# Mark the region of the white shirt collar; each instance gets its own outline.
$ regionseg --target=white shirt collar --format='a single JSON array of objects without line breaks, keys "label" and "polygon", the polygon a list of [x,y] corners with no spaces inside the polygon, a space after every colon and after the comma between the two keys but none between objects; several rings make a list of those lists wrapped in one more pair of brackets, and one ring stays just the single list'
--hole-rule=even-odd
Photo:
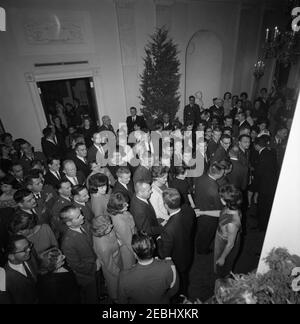
[{"label": "white shirt collar", "polygon": [[260,156],[261,152],[266,148],[264,147],[259,150],[259,154]]},{"label": "white shirt collar", "polygon": [[86,160],[84,158],[77,155],[76,156],[76,157],[85,163],[86,163]]},{"label": "white shirt collar", "polygon": [[71,230],[79,233],[82,234],[81,228],[68,228]]},{"label": "white shirt collar", "polygon": [[139,264],[143,266],[149,265],[153,263],[154,259],[152,258],[151,260],[147,261],[138,261]]},{"label": "white shirt collar", "polygon": [[121,184],[127,191],[128,189],[127,185],[122,183],[122,182],[119,181],[120,185]]},{"label": "white shirt collar", "polygon": [[173,212],[169,215],[170,217],[176,214],[181,211],[181,208],[177,209],[177,210]]},{"label": "white shirt collar", "polygon": [[149,204],[147,200],[138,196],[136,196],[138,199],[146,203],[147,204]]},{"label": "white shirt collar", "polygon": [[74,203],[75,202],[80,205],[85,206],[85,203],[78,202],[78,201],[74,199]]},{"label": "white shirt collar", "polygon": [[13,264],[9,261],[8,260],[8,265],[14,270],[23,275],[26,277],[27,277],[27,275],[24,267],[23,264],[19,264],[17,265]]},{"label": "white shirt collar", "polygon": [[[73,178],[75,177],[69,177],[69,176],[66,175],[66,178],[74,185],[76,185],[76,182],[75,184]],[[75,178],[77,179],[77,182],[78,180],[76,176]]]},{"label": "white shirt collar", "polygon": [[217,180],[212,176],[209,174],[208,173],[208,177],[215,181]]}]

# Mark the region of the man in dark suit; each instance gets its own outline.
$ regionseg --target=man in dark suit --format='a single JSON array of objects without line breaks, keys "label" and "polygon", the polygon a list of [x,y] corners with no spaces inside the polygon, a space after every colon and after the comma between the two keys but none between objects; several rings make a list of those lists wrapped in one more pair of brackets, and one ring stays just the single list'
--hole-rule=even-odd
[{"label": "man in dark suit", "polygon": [[210,161],[214,155],[219,145],[220,139],[222,135],[222,133],[221,129],[217,128],[216,127],[213,131],[211,140],[208,143],[207,150],[206,154],[207,153],[208,160]]},{"label": "man in dark suit", "polygon": [[72,193],[74,200],[74,201],[73,205],[81,210],[82,213],[84,217],[87,222],[91,223],[94,217],[91,207],[89,204],[89,195],[88,191],[86,187],[81,185],[78,185],[74,187],[73,186],[71,194]]},{"label": "man in dark suit", "polygon": [[40,177],[38,171],[28,175],[25,179],[26,184],[26,188],[32,192],[36,200],[37,204],[35,208],[37,213],[39,216],[39,223],[41,224],[45,223],[50,225],[51,217],[51,211],[55,202],[58,197],[56,191],[52,187],[48,185],[44,185]]},{"label": "man in dark suit", "polygon": [[217,118],[219,122],[220,121],[223,119],[224,115],[224,110],[223,106],[224,102],[223,99],[219,98],[214,98],[213,101],[214,104],[209,109],[210,114],[211,118]]},{"label": "man in dark suit", "polygon": [[117,171],[116,176],[117,174],[117,180],[113,188],[113,189],[112,193],[121,192],[126,198],[128,202],[130,202],[134,194],[134,189],[133,184],[131,180],[131,173],[129,169],[125,167],[120,167]]},{"label": "man in dark suit", "polygon": [[180,209],[181,199],[180,193],[175,189],[168,188],[163,193],[163,199],[165,207],[167,210],[170,217],[167,223],[164,227],[160,237],[157,238],[158,249],[158,253],[161,258],[171,257],[178,271],[180,279],[180,287],[179,292],[187,296],[188,288],[188,273],[193,261],[194,241],[194,232],[196,217],[194,210],[190,207],[186,206]]},{"label": "man in dark suit", "polygon": [[233,146],[229,151],[229,157],[232,164],[232,171],[226,176],[228,180],[229,183],[235,185],[235,187],[239,189],[243,192],[247,189],[248,181],[249,171],[248,167],[242,164],[238,159],[239,149],[237,146]]},{"label": "man in dark suit", "polygon": [[138,181],[135,185],[135,190],[136,194],[133,197],[130,204],[130,211],[134,218],[137,229],[145,231],[147,234],[155,238],[160,234],[162,230],[162,226],[158,222],[154,209],[149,201],[150,196],[152,191],[149,183]]},{"label": "man in dark suit", "polygon": [[67,225],[67,230],[64,235],[61,246],[63,254],[66,256],[66,260],[75,275],[81,291],[81,295],[82,303],[87,304],[94,304],[98,303],[97,275],[97,267],[96,260],[97,258],[93,249],[93,243],[92,234],[87,223],[84,222],[84,217],[79,208],[72,206],[67,206],[62,209],[60,215],[61,219]]},{"label": "man in dark suit", "polygon": [[63,167],[64,179],[68,180],[72,185],[73,186],[80,184],[82,184],[81,185],[85,183],[86,178],[82,172],[77,170],[75,163],[71,160],[67,160],[63,162]]},{"label": "man in dark suit", "polygon": [[24,174],[23,168],[21,164],[18,162],[13,164],[11,169],[11,173],[14,178],[14,180],[12,184],[14,189],[21,189],[25,187]]},{"label": "man in dark suit", "polygon": [[231,144],[231,138],[229,135],[223,134],[221,137],[219,145],[216,150],[214,154],[212,155],[211,160],[210,162],[212,163],[216,161],[221,161],[226,159],[227,157],[228,159],[228,151]]},{"label": "man in dark suit", "polygon": [[35,152],[33,149],[33,148],[30,143],[24,140],[21,143],[20,141],[21,154],[21,158],[20,156],[19,162],[22,166],[25,174],[27,174],[31,168],[31,163],[35,160],[39,160],[43,163],[45,164],[46,163],[46,159],[43,153],[41,152]]},{"label": "man in dark suit", "polygon": [[250,163],[249,150],[251,142],[251,137],[248,135],[240,135],[238,139],[238,144],[239,150],[238,155],[238,159],[242,165],[247,167],[248,168],[250,167]]},{"label": "man in dark suit", "polygon": [[184,125],[186,125],[188,121],[194,121],[195,126],[196,125],[199,123],[200,119],[200,109],[199,105],[195,104],[195,98],[194,96],[190,96],[189,99],[189,105],[186,105],[184,108],[184,116],[183,114]]},{"label": "man in dark suit", "polygon": [[38,268],[37,263],[32,256],[32,252],[33,244],[27,240],[23,235],[15,235],[10,238],[7,248],[8,261],[5,267],[6,275],[6,289],[11,299],[13,304],[37,304],[38,302],[37,277],[38,273]]},{"label": "man in dark suit", "polygon": [[100,126],[99,131],[100,132],[110,131],[111,132],[115,135],[116,135],[113,127],[111,124],[111,120],[109,116],[107,115],[106,115],[102,117],[102,122],[104,123]]},{"label": "man in dark suit", "polygon": [[106,166],[105,157],[106,159],[106,152],[105,152],[103,147],[102,146],[102,137],[100,133],[98,131],[94,133],[93,136],[92,140],[93,144],[88,150],[88,152],[87,159],[89,163],[98,162],[96,163],[103,167]]},{"label": "man in dark suit", "polygon": [[276,154],[278,165],[278,170],[282,169],[281,168],[284,156],[287,143],[288,130],[285,126],[281,125],[277,128],[275,136],[271,138],[270,142],[270,146],[274,151],[275,155]]},{"label": "man in dark suit", "polygon": [[43,134],[44,136],[42,139],[41,143],[43,152],[47,159],[48,158],[54,156],[58,156],[62,158],[64,154],[63,149],[61,143],[59,143],[57,138],[55,134],[55,131],[53,126],[48,126],[43,130]]},{"label": "man in dark suit", "polygon": [[52,216],[51,223],[51,227],[57,239],[60,240],[62,236],[66,229],[65,225],[64,225],[60,219],[60,212],[63,207],[72,205],[73,201],[72,192],[71,194],[72,187],[71,183],[68,180],[62,179],[59,184],[56,188],[58,190],[59,196],[54,205],[51,212]]},{"label": "man in dark suit", "polygon": [[167,131],[171,131],[173,128],[173,126],[170,120],[170,115],[169,113],[165,113],[164,115],[163,113],[163,130]]},{"label": "man in dark suit", "polygon": [[128,132],[129,135],[134,129],[136,124],[140,129],[142,129],[146,128],[146,124],[144,119],[143,116],[138,116],[137,114],[137,110],[135,107],[131,107],[130,110],[130,112],[131,116],[128,116],[126,120],[126,121]]},{"label": "man in dark suit", "polygon": [[60,161],[59,157],[51,157],[47,159],[48,168],[48,172],[44,175],[45,184],[51,185],[54,188],[56,188],[60,182],[64,175],[60,171]]},{"label": "man in dark suit", "polygon": [[218,191],[219,187],[217,181],[223,177],[224,173],[224,169],[218,162],[214,162],[210,167],[207,174],[204,174],[200,177],[195,179],[195,198],[194,200],[196,208],[200,210],[196,213],[198,217],[197,222],[196,247],[198,254],[209,254],[211,251],[211,245],[214,239],[218,225],[219,213],[222,208],[222,206]]},{"label": "man in dark suit", "polygon": [[260,231],[265,231],[267,228],[277,184],[278,178],[278,171],[276,155],[269,149],[267,147],[269,140],[269,136],[263,135],[255,140],[255,148],[259,153],[258,163],[257,164],[254,171],[254,187],[258,195],[258,204],[257,208],[258,224]]},{"label": "man in dark suit", "polygon": [[240,130],[243,128],[248,128],[250,131],[251,127],[247,120],[246,119],[246,115],[244,111],[241,111],[237,113],[236,117],[237,123],[233,129],[233,135],[236,139],[240,134]]},{"label": "man in dark suit", "polygon": [[85,144],[79,143],[77,145],[76,143],[75,149],[76,155],[73,160],[76,166],[77,170],[82,172],[86,178],[88,177],[91,172],[87,159],[87,149]]}]

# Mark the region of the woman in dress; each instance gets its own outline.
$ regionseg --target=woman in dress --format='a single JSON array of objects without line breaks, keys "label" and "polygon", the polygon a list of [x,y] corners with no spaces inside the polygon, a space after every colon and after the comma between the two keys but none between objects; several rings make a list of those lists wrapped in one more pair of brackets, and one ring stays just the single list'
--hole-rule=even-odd
[{"label": "woman in dress", "polygon": [[226,185],[219,188],[219,192],[220,198],[224,206],[224,207],[221,211],[219,219],[219,223],[215,239],[214,258],[214,270],[218,277],[225,277],[229,275],[232,270],[238,254],[240,246],[241,219],[242,215],[240,209],[242,201],[242,192],[233,185]]},{"label": "woman in dress", "polygon": [[230,92],[226,92],[224,95],[224,105],[223,103],[224,111],[224,116],[225,116],[229,115],[232,107],[232,94]]},{"label": "woman in dress", "polygon": [[95,216],[95,217],[100,216],[106,215],[107,213],[107,206],[109,199],[110,195],[108,193],[107,195],[108,185],[108,177],[105,175],[101,173],[96,173],[89,178],[88,182],[88,186],[91,197],[91,202],[92,210]]},{"label": "woman in dress", "polygon": [[97,260],[101,266],[103,274],[107,287],[108,293],[113,302],[117,302],[118,290],[118,285],[119,275],[122,263],[121,259],[119,246],[116,235],[113,229],[113,226],[109,217],[110,216],[99,216],[94,218],[92,222],[92,227],[94,250],[97,256]]},{"label": "woman in dress", "polygon": [[108,214],[110,215],[118,241],[120,248],[122,263],[122,270],[130,269],[134,265],[136,261],[132,248],[131,243],[133,235],[136,231],[135,223],[132,215],[128,211],[128,204],[126,201],[126,197],[121,193],[117,192],[112,194],[109,200],[107,207]]}]

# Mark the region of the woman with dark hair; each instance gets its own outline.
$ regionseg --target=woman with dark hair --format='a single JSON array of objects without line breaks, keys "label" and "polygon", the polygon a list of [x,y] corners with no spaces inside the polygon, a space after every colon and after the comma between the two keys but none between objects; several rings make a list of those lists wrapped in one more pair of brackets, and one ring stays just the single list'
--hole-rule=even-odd
[{"label": "woman with dark hair", "polygon": [[12,166],[12,160],[10,154],[10,148],[7,146],[3,144],[0,144],[0,164],[3,171],[7,173],[11,168]]},{"label": "woman with dark hair", "polygon": [[242,202],[242,192],[233,185],[226,185],[219,188],[220,199],[224,206],[220,214],[218,227],[215,238],[214,259],[214,269],[216,274],[220,277],[226,277],[232,271],[240,246],[241,219],[242,215],[240,209]]},{"label": "woman with dark hair", "polygon": [[1,179],[0,180],[0,208],[4,208],[11,207],[13,208],[17,206],[17,205],[13,197],[16,190],[13,186],[15,179],[13,176],[9,175],[8,175]]},{"label": "woman with dark hair", "polygon": [[108,185],[108,177],[105,175],[101,173],[97,173],[93,175],[88,179],[88,186],[91,197],[91,202],[92,210],[95,216],[95,217],[100,216],[106,215],[107,213],[107,206],[109,199],[110,195],[108,193],[107,195]]},{"label": "woman with dark hair", "polygon": [[130,269],[136,262],[134,254],[131,245],[132,236],[136,231],[135,223],[132,215],[128,211],[128,204],[125,196],[121,193],[118,192],[111,195],[107,207],[108,214],[110,215],[115,232],[119,243],[122,261],[123,266],[122,269]]}]

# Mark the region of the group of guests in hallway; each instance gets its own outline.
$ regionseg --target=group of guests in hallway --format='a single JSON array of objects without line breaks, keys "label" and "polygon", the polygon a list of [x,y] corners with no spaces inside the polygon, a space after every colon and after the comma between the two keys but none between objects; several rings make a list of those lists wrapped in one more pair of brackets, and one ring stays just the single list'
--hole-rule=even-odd
[{"label": "group of guests in hallway", "polygon": [[177,120],[171,121],[169,113],[164,113],[161,120],[155,121],[155,129],[150,131],[143,116],[137,115],[137,109],[132,107],[125,123],[115,132],[109,116],[102,116],[102,125],[98,128],[87,115],[65,128],[59,116],[54,116],[56,122],[44,128],[41,142],[42,152],[37,152],[25,138],[14,139],[8,132],[1,136],[0,153],[0,285],[0,303],[70,303],[100,303],[106,291],[111,303],[132,304],[162,304],[177,303],[181,294],[188,297],[190,281],[189,275],[196,252],[201,255],[214,254],[213,266],[216,278],[224,278],[232,272],[240,247],[241,237],[247,233],[247,210],[257,204],[257,231],[266,232],[293,115],[293,104],[282,95],[270,96],[264,87],[254,102],[249,101],[246,93],[234,97],[229,91],[222,98],[214,98],[212,107],[205,109],[196,104],[195,97],[190,96],[188,105],[184,109],[183,124]]}]

